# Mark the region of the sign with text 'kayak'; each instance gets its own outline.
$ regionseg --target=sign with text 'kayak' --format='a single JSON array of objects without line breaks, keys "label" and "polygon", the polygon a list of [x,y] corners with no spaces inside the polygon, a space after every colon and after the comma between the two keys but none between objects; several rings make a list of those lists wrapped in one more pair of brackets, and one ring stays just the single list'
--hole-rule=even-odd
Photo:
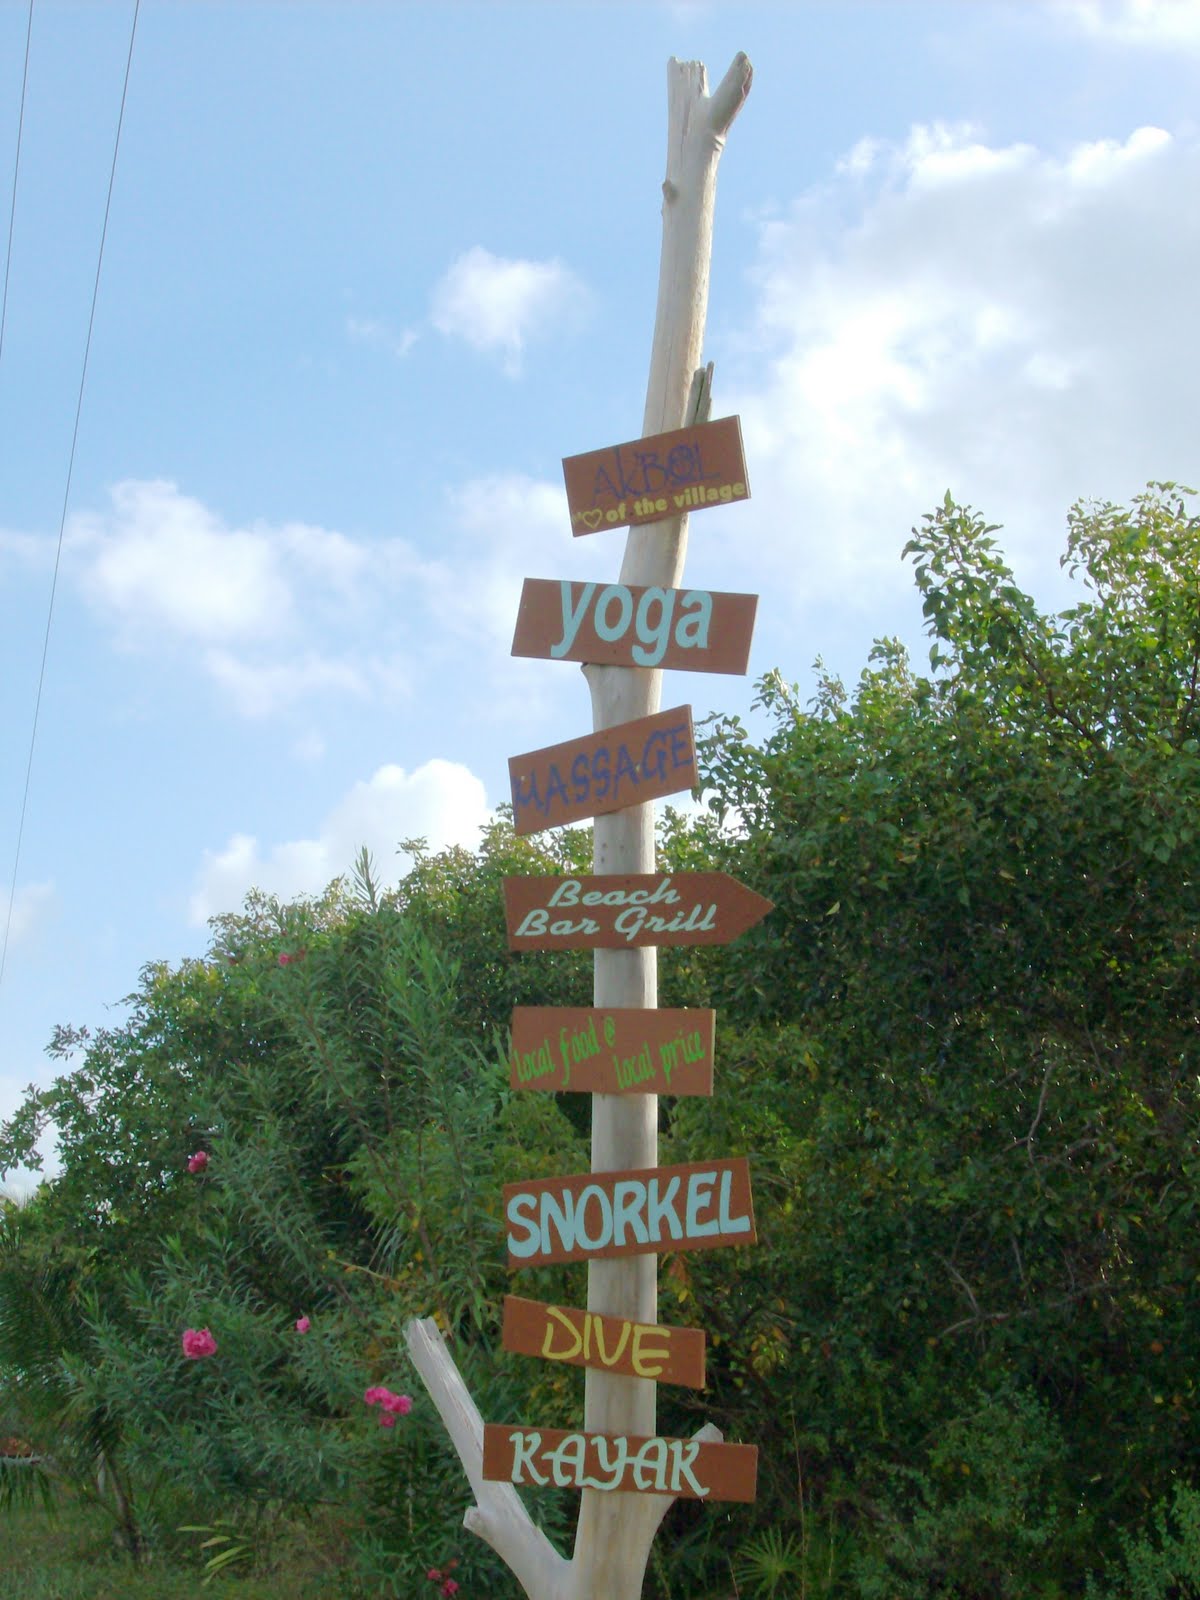
[{"label": "sign with text 'kayak'", "polygon": [[691,708],[684,706],[621,724],[578,738],[509,759],[509,768],[515,832],[522,835],[638,805],[674,793],[691,789],[696,780]]},{"label": "sign with text 'kayak'", "polygon": [[516,656],[648,668],[666,668],[728,674],[745,674],[759,597],[748,594],[547,580],[524,579],[511,653]]},{"label": "sign with text 'kayak'", "polygon": [[573,535],[579,536],[608,527],[639,525],[750,497],[738,416],[733,416],[563,459],[563,468]]},{"label": "sign with text 'kayak'", "polygon": [[624,948],[651,945],[670,946],[728,944],[757,923],[772,909],[772,903],[725,873],[706,873],[514,877],[502,880],[509,949]]},{"label": "sign with text 'kayak'", "polygon": [[640,1323],[617,1317],[541,1303],[515,1296],[505,1296],[501,1346],[507,1351],[557,1362],[695,1388],[705,1387],[705,1335],[701,1330]]},{"label": "sign with text 'kayak'", "polygon": [[513,1089],[607,1093],[655,1093],[708,1096],[712,1094],[715,1012],[707,1009],[677,1009],[516,1007],[513,1012],[509,1083]]},{"label": "sign with text 'kayak'", "polygon": [[503,1197],[509,1267],[517,1267],[756,1243],[748,1162],[743,1157],[641,1170],[580,1174],[504,1185]]},{"label": "sign with text 'kayak'", "polygon": [[667,1438],[587,1433],[545,1428],[537,1429],[486,1424],[484,1428],[483,1479],[530,1486],[658,1493],[703,1500],[752,1502],[756,1497],[757,1447]]}]

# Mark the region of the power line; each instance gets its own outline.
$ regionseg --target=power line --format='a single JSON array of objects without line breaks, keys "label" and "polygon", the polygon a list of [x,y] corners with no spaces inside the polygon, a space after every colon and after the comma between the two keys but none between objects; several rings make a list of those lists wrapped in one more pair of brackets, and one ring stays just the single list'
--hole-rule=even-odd
[{"label": "power line", "polygon": [[97,303],[110,212],[140,4],[140,0],[134,0],[133,13],[103,219],[67,469],[47,616],[25,775],[23,794],[3,941],[0,951],[0,986],[3,982],[14,911],[16,886],[26,819],[45,674],[61,557]]},{"label": "power line", "polygon": [[25,106],[34,0],[29,0],[21,93],[12,184],[12,189],[2,298],[0,302],[0,355],[2,355],[13,243],[17,188]]}]

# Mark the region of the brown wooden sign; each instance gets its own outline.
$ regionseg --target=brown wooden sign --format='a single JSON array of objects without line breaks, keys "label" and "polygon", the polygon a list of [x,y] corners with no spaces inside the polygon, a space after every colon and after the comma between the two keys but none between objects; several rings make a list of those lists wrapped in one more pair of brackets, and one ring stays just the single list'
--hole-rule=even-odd
[{"label": "brown wooden sign", "polygon": [[666,668],[728,674],[745,674],[759,597],[748,594],[547,580],[524,579],[511,653],[517,656],[644,668]]},{"label": "brown wooden sign", "polygon": [[740,1157],[650,1169],[570,1175],[504,1185],[503,1191],[508,1266],[515,1267],[750,1244],[756,1242],[748,1162]]},{"label": "brown wooden sign", "polygon": [[610,1093],[655,1093],[708,1096],[712,1094],[715,1012],[704,1009],[677,1009],[516,1007],[513,1012],[509,1083],[513,1089]]},{"label": "brown wooden sign", "polygon": [[733,416],[563,459],[564,476],[573,533],[577,536],[617,526],[635,526],[750,497],[739,420]]},{"label": "brown wooden sign", "polygon": [[755,1501],[758,1447],[657,1437],[614,1435],[486,1424],[484,1428],[483,1479],[524,1485],[668,1494],[690,1499],[750,1502]]},{"label": "brown wooden sign", "polygon": [[509,768],[515,831],[519,836],[626,808],[694,787],[696,775],[691,709],[685,706],[614,726],[586,736],[509,759]]},{"label": "brown wooden sign", "polygon": [[705,1387],[705,1334],[699,1329],[644,1324],[617,1317],[541,1303],[515,1296],[505,1296],[502,1345],[507,1351],[557,1362],[694,1388]]},{"label": "brown wooden sign", "polygon": [[773,904],[724,872],[706,873],[609,875],[570,877],[511,877],[503,879],[508,945],[513,950],[728,944],[763,918]]}]

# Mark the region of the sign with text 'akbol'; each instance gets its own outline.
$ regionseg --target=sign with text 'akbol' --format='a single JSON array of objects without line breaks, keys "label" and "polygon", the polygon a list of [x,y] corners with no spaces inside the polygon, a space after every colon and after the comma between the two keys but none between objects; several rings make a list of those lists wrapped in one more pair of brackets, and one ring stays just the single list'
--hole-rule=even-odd
[{"label": "sign with text 'akbol'", "polygon": [[513,1012],[509,1083],[513,1089],[610,1093],[657,1093],[707,1096],[712,1094],[715,1012],[704,1009],[678,1009],[516,1007]]},{"label": "sign with text 'akbol'", "polygon": [[625,948],[650,945],[675,946],[730,943],[770,912],[773,903],[725,873],[706,873],[514,877],[502,880],[509,949]]},{"label": "sign with text 'akbol'", "polygon": [[484,1428],[483,1479],[532,1486],[658,1493],[703,1500],[752,1502],[756,1497],[757,1447],[667,1438],[601,1434],[543,1428],[537,1429],[486,1424]]},{"label": "sign with text 'akbol'", "polygon": [[647,668],[666,668],[728,674],[746,673],[758,599],[756,595],[664,588],[528,579],[524,582],[511,653],[517,656]]},{"label": "sign with text 'akbol'", "polygon": [[604,729],[590,735],[510,758],[509,766],[515,833],[522,835],[638,805],[674,793],[691,789],[696,780],[691,708],[684,706]]},{"label": "sign with text 'akbol'", "polygon": [[695,1388],[705,1387],[705,1335],[701,1330],[640,1323],[593,1312],[555,1306],[514,1296],[505,1296],[501,1346],[508,1351],[572,1365]]},{"label": "sign with text 'akbol'", "polygon": [[748,1162],[743,1157],[641,1170],[580,1174],[504,1185],[503,1198],[509,1267],[517,1267],[756,1243]]},{"label": "sign with text 'akbol'", "polygon": [[616,526],[635,526],[750,497],[738,417],[733,416],[563,459],[564,476],[573,534],[577,536]]}]

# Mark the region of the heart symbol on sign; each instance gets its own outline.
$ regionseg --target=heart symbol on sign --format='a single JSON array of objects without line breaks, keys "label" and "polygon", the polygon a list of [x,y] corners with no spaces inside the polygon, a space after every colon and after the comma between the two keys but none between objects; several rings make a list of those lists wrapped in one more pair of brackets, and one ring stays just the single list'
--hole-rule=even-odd
[{"label": "heart symbol on sign", "polygon": [[582,512],[577,514],[589,531],[596,531],[602,523],[604,514],[602,510],[598,508],[590,511]]}]

